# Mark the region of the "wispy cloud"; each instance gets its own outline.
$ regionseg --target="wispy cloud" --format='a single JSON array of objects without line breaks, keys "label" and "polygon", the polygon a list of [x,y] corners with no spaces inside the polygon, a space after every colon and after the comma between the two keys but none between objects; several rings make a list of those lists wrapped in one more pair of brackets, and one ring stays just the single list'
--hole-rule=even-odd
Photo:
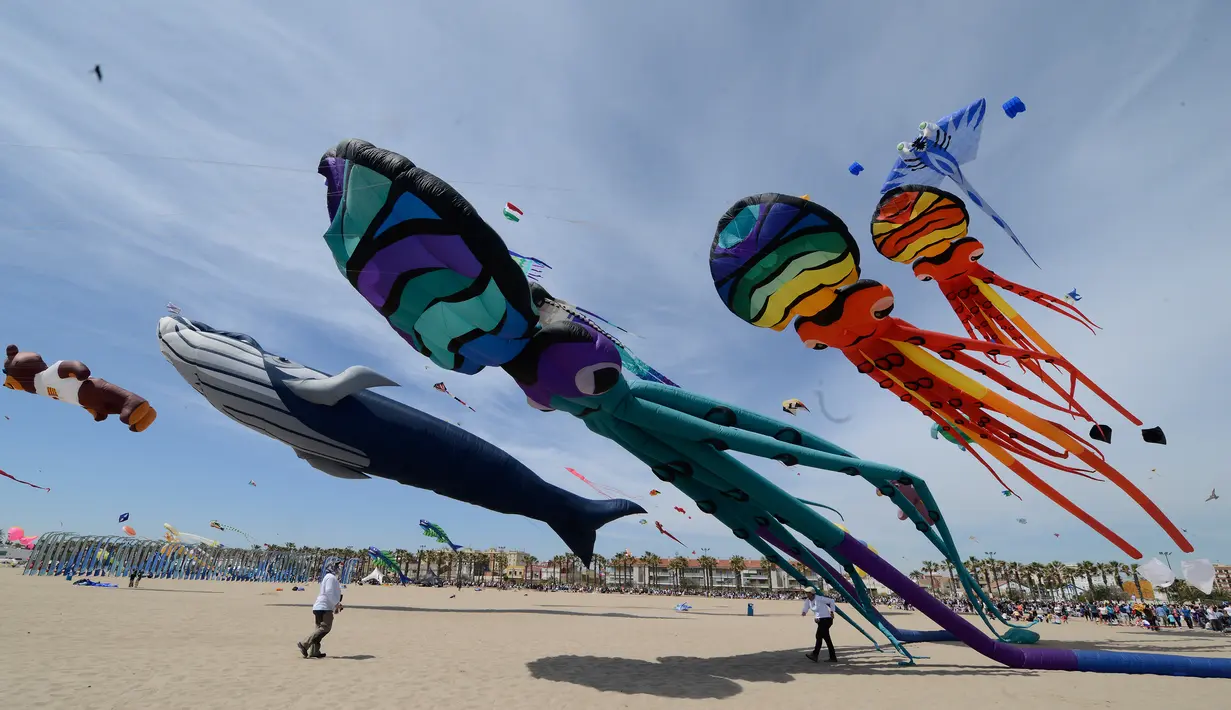
[{"label": "wispy cloud", "polygon": [[[661,485],[627,454],[563,415],[532,412],[503,372],[462,377],[429,369],[339,277],[320,239],[327,221],[316,159],[340,138],[361,137],[397,151],[454,183],[499,228],[512,248],[548,260],[547,288],[637,331],[634,350],[687,388],[768,413],[789,396],[809,401],[820,378],[830,412],[852,417],[840,426],[815,414],[794,420],[867,457],[911,469],[930,480],[961,537],[975,536],[968,553],[1070,558],[1115,556],[1106,544],[1037,497],[1009,501],[971,458],[927,435],[927,423],[832,354],[805,351],[792,334],[754,330],[728,314],[714,295],[705,259],[717,219],[737,198],[762,191],[808,193],[846,218],[860,239],[896,145],[917,125],[985,94],[992,105],[1021,94],[1030,109],[1014,121],[990,111],[983,150],[969,174],[1046,267],[1034,271],[980,214],[974,217],[991,269],[1058,294],[1077,286],[1103,331],[1097,337],[1024,307],[1059,349],[1147,420],[1167,428],[1170,447],[1146,447],[1124,423],[1108,453],[1131,477],[1164,476],[1141,483],[1212,557],[1220,544],[1215,509],[1200,500],[1219,481],[1225,380],[1217,369],[1231,336],[1220,191],[1230,152],[1220,127],[1229,99],[1218,90],[1231,53],[1209,30],[1229,20],[1222,4],[1036,3],[1027,8],[942,2],[904,18],[899,4],[870,2],[830,9],[809,2],[756,9],[735,3],[660,7],[562,3],[362,4],[339,19],[336,3],[300,2],[292,13],[218,0],[153,9],[147,3],[9,4],[0,33],[0,117],[6,338],[58,357],[85,358],[99,373],[158,399],[168,414],[138,442],[83,421],[83,442],[112,453],[108,476],[154,516],[215,518],[228,506],[254,534],[294,536],[307,542],[393,540],[426,508],[453,519],[476,543],[524,543],[546,553],[560,548],[549,531],[408,490],[373,501],[375,487],[321,479],[275,445],[185,404],[193,396],[156,354],[152,328],[165,300],[218,327],[251,333],[270,349],[328,371],[363,362],[404,383],[394,396],[499,443],[556,484],[589,494],[563,467],[633,493]],[[903,565],[933,553],[866,486],[841,475],[761,464],[757,470],[804,497],[838,504],[857,533]],[[934,330],[959,329],[938,292],[865,248],[864,273],[895,287],[899,315]],[[1056,475],[1049,478],[1144,547],[1167,544],[1146,518],[1110,487]],[[89,522],[102,492],[81,473],[64,472],[54,498],[39,499],[27,514],[51,526],[67,507]],[[705,515],[683,520],[662,522],[691,545],[748,552]],[[667,550],[675,544],[629,519],[602,533],[608,546]],[[249,478],[246,467],[260,467],[262,505],[229,499],[220,480]],[[339,530],[323,530],[295,516],[325,500],[341,501]],[[177,444],[192,436],[227,451],[225,474],[207,453],[174,459]],[[196,482],[204,497],[188,500],[136,481]],[[441,379],[479,411],[474,415],[429,387]],[[498,222],[506,199],[527,210],[521,224]],[[44,456],[31,446],[4,455],[31,468]],[[143,464],[143,445],[171,458]],[[236,165],[154,159],[135,155],[195,158]],[[853,159],[869,169],[856,179],[844,171]],[[59,437],[60,426],[27,436]],[[101,85],[88,71],[103,64]]]}]

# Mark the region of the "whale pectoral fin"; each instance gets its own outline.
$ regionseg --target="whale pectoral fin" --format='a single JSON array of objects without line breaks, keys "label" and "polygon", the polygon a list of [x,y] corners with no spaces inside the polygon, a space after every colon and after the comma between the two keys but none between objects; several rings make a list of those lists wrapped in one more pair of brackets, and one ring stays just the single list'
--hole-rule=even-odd
[{"label": "whale pectoral fin", "polygon": [[326,406],[332,406],[348,396],[373,387],[388,386],[398,386],[398,383],[364,366],[352,366],[338,374],[323,379],[289,380],[285,383],[288,389],[305,401]]},{"label": "whale pectoral fin", "polygon": [[329,475],[340,478],[357,480],[371,478],[366,474],[348,467],[338,462],[311,454],[295,448],[296,455],[314,468]]}]

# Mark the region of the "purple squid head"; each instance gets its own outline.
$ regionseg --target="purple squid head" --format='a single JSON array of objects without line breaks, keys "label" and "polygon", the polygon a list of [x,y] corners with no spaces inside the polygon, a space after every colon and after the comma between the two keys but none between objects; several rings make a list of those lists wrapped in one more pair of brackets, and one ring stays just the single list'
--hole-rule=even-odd
[{"label": "purple squid head", "polygon": [[567,314],[557,309],[540,308],[540,326],[525,349],[504,367],[526,394],[531,406],[544,411],[552,411],[552,398],[585,399],[602,395],[613,389],[622,379],[622,367],[619,349],[611,340],[588,325],[569,319]]},{"label": "purple squid head", "polygon": [[325,154],[318,165],[318,173],[324,177],[327,193],[327,207],[331,221],[335,218],[342,199],[345,182],[346,162],[335,156],[330,153]]}]

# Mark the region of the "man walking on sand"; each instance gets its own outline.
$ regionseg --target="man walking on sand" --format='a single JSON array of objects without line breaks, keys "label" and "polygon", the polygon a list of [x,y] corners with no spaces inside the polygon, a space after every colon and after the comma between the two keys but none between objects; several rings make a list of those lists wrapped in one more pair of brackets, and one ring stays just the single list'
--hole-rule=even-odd
[{"label": "man walking on sand", "polygon": [[828,662],[835,662],[837,659],[834,645],[830,636],[830,630],[833,624],[833,615],[836,608],[835,600],[826,596],[818,596],[814,587],[807,587],[805,591],[806,597],[801,615],[813,614],[817,625],[816,638],[814,650],[805,657],[816,663],[823,643],[827,644],[829,651]]},{"label": "man walking on sand", "polygon": [[327,567],[321,581],[319,595],[313,607],[316,628],[308,638],[296,644],[305,658],[323,658],[327,655],[320,650],[321,641],[331,631],[335,614],[343,611],[341,589],[338,577],[339,563],[336,562]]}]

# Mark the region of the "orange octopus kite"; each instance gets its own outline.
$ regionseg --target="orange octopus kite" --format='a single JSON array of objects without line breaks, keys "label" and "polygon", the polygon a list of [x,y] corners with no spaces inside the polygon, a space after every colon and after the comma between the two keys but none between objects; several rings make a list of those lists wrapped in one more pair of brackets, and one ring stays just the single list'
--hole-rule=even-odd
[{"label": "orange octopus kite", "polygon": [[[979,263],[984,253],[983,243],[967,234],[969,216],[962,199],[943,190],[923,185],[904,185],[886,192],[879,202],[871,223],[874,246],[885,257],[897,263],[910,264],[918,280],[936,282],[971,338],[1001,345],[1008,345],[1061,357],[1054,347],[1046,340],[991,287],[996,287],[1022,297],[1082,324],[1093,332],[1098,327],[1076,307],[1065,301],[1005,279]],[[1061,387],[1036,360],[1019,360],[1020,366],[1041,380],[1065,401],[1069,408],[1061,410],[1091,422],[1090,438],[1110,444],[1111,427],[1097,422],[1074,398],[1074,386],[1078,380],[1135,425],[1141,427],[1143,422],[1077,371],[1068,388]],[[1166,444],[1166,437],[1159,427],[1142,430],[1142,438],[1149,443]],[[987,353],[997,365],[996,355],[1005,353]]]},{"label": "orange octopus kite", "polygon": [[[951,366],[958,365],[985,376],[1004,389],[1066,414],[1076,409],[1068,396],[1070,407],[1055,405],[980,362],[966,351],[1014,359],[1032,372],[1044,364],[1059,368],[1097,393],[1102,391],[1060,355],[1000,342],[991,342],[922,330],[890,315],[895,302],[890,288],[872,280],[859,280],[858,247],[843,220],[820,205],[788,195],[765,193],[737,202],[720,221],[711,251],[711,271],[720,296],[731,311],[754,325],[779,329],[795,315],[794,327],[805,345],[814,349],[836,348],[861,371],[950,433],[957,429],[972,440],[967,450],[1009,489],[975,447],[982,449],[1062,508],[1073,514],[1129,555],[1140,559],[1141,552],[1041,479],[1023,460],[1083,476],[1087,471],[1058,463],[1072,455],[1122,489],[1168,533],[1182,551],[1194,549],[1182,533],[1143,492],[1104,459],[1100,452],[1062,424],[1041,418]],[[936,243],[945,232],[945,222],[937,220],[931,228],[916,231]],[[1034,432],[1050,444],[1022,433],[1014,424]],[[900,254],[923,248],[907,241]],[[949,238],[962,232],[949,221]]]}]

